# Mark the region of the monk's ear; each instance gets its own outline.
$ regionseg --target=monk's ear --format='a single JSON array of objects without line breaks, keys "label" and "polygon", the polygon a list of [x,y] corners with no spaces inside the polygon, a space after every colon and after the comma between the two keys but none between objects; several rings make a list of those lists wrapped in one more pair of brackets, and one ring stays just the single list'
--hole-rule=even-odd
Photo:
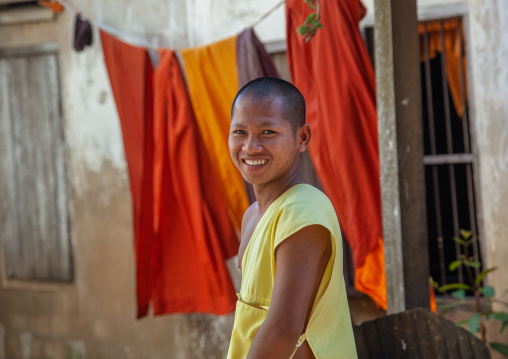
[{"label": "monk's ear", "polygon": [[311,138],[311,130],[310,125],[306,123],[298,129],[298,151],[300,152],[304,152],[307,148]]}]

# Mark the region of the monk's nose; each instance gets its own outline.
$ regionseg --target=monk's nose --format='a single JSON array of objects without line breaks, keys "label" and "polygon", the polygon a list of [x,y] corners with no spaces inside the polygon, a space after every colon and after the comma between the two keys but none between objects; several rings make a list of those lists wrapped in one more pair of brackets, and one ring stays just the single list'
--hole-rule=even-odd
[{"label": "monk's nose", "polygon": [[255,152],[260,150],[261,149],[261,145],[257,136],[248,136],[245,141],[243,145],[243,150],[246,152]]}]

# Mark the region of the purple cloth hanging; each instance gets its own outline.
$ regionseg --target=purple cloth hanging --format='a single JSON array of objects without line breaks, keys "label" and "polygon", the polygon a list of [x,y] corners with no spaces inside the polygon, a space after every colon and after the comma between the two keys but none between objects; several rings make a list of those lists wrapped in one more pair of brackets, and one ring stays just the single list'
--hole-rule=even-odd
[{"label": "purple cloth hanging", "polygon": [[92,28],[88,20],[83,19],[80,14],[77,14],[75,18],[75,29],[74,48],[77,52],[81,52],[86,46],[91,46],[93,38],[92,33]]}]

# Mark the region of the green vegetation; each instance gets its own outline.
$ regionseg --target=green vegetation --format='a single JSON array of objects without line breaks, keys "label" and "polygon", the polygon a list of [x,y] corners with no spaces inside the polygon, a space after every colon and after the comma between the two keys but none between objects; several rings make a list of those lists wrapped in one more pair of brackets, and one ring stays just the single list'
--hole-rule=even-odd
[{"label": "green vegetation", "polygon": [[[494,350],[508,357],[508,345],[497,342],[487,342],[486,321],[492,320],[501,322],[500,334],[508,327],[508,311],[496,311],[492,310],[493,304],[498,303],[508,309],[508,303],[495,298],[495,289],[491,286],[483,284],[484,279],[498,267],[495,267],[481,271],[476,277],[474,274],[474,269],[481,269],[481,262],[473,260],[475,259],[469,255],[469,248],[477,239],[477,237],[473,237],[471,231],[460,230],[461,238],[454,237],[453,240],[461,245],[463,251],[459,258],[449,264],[449,270],[453,272],[460,267],[465,268],[469,284],[459,283],[452,283],[440,286],[436,282],[432,281],[433,286],[440,292],[448,295],[455,299],[454,303],[449,303],[438,305],[438,309],[441,315],[443,315],[453,308],[459,306],[471,306],[474,312],[468,320],[455,323],[459,325],[467,324],[467,327],[471,333],[475,334],[479,332],[482,340]],[[466,291],[470,291],[474,297],[474,302],[466,299]]]},{"label": "green vegetation", "polygon": [[309,42],[316,33],[318,29],[323,28],[323,26],[319,19],[321,19],[320,14],[321,9],[319,0],[302,0],[308,4],[313,11],[306,19],[302,25],[297,29],[298,33],[304,38],[306,42]]}]

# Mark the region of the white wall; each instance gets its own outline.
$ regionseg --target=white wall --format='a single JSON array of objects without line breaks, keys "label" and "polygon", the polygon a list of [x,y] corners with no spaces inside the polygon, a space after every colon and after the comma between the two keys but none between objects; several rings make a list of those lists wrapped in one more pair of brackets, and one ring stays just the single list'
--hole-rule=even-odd
[{"label": "white wall", "polygon": [[[204,0],[170,1],[148,0],[143,1],[135,0],[73,0],[73,4],[90,18],[106,25],[119,34],[126,41],[133,43],[152,44],[159,47],[181,48],[204,45],[236,34],[255,23],[260,17],[281,1],[279,0],[265,0],[249,1],[227,0]],[[255,28],[263,41],[281,40],[285,38],[285,18],[284,5],[277,10]]]},{"label": "white wall", "polygon": [[492,0],[488,1],[474,0],[469,0],[470,26],[468,34],[470,39],[472,98],[473,112],[477,137],[480,166],[481,197],[481,205],[483,209],[484,239],[487,248],[486,259],[489,266],[498,266],[499,270],[492,275],[492,283],[497,290],[497,295],[503,295],[504,299],[508,300],[508,281],[506,275],[508,268],[508,145],[508,34],[508,2],[504,0]]}]

